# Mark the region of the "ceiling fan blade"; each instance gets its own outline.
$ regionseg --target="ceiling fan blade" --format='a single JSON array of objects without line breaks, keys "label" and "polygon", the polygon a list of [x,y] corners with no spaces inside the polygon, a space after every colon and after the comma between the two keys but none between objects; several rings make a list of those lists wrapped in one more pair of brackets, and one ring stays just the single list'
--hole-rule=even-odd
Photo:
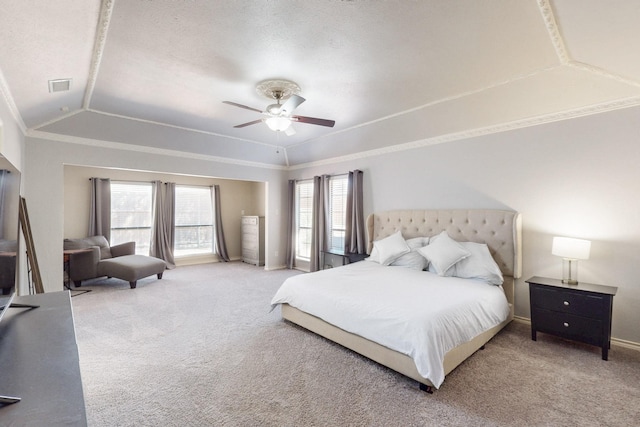
[{"label": "ceiling fan blade", "polygon": [[305,101],[303,97],[293,94],[287,100],[282,106],[280,110],[281,114],[289,116],[299,105]]},{"label": "ceiling fan blade", "polygon": [[240,104],[234,102],[228,101],[223,101],[223,103],[241,108],[253,111],[260,113],[264,112],[263,111],[258,109]]},{"label": "ceiling fan blade", "polygon": [[296,121],[304,123],[312,124],[317,125],[329,127],[333,127],[335,125],[335,121],[334,120],[330,120],[310,117],[302,116],[292,116],[291,118]]},{"label": "ceiling fan blade", "polygon": [[292,124],[284,131],[286,136],[292,136],[296,134],[296,131]]},{"label": "ceiling fan blade", "polygon": [[260,123],[264,120],[263,119],[260,119],[256,120],[238,125],[234,126],[234,128],[241,128],[255,124]]}]

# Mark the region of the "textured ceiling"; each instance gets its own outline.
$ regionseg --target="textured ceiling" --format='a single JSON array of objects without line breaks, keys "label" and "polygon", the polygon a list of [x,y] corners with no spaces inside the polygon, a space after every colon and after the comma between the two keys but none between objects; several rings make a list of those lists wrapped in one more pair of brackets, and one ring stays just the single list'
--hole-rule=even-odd
[{"label": "textured ceiling", "polygon": [[[640,104],[640,1],[618,0],[615,4],[598,0],[423,0],[417,1],[187,0],[23,0],[4,3],[0,24],[0,89],[26,134],[62,140],[133,144],[139,149],[161,149],[278,166],[297,165],[339,157],[413,147]],[[255,92],[256,83],[272,77],[296,81],[306,101],[296,109],[295,114],[336,120],[334,129],[295,122],[296,135],[272,132],[262,123],[238,129],[232,126],[263,117],[258,113],[221,103],[228,100],[263,110],[271,101]],[[48,93],[48,79],[73,78],[70,92]]]}]

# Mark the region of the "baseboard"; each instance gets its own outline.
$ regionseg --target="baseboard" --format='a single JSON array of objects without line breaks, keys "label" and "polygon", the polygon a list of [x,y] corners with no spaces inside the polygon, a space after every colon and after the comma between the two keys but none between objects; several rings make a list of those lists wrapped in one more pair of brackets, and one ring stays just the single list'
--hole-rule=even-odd
[{"label": "baseboard", "polygon": [[[626,340],[619,339],[612,336],[611,340],[611,344],[614,345],[639,351],[640,351],[640,343],[635,342]],[[514,321],[516,321],[523,324],[530,325],[531,323],[529,318],[518,316],[514,316]]]}]

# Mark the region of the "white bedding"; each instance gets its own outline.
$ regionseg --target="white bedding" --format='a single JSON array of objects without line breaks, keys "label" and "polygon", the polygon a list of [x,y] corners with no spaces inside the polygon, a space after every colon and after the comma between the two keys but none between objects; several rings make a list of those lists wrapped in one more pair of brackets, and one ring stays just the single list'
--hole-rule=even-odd
[{"label": "white bedding", "polygon": [[320,318],[333,325],[407,355],[413,359],[420,374],[438,388],[444,380],[443,358],[448,351],[504,321],[509,316],[509,307],[502,288],[477,281],[452,277],[440,277],[432,273],[402,267],[384,266],[374,262],[358,262],[345,266],[291,277],[286,280],[272,299],[272,305],[286,303],[300,310]]}]

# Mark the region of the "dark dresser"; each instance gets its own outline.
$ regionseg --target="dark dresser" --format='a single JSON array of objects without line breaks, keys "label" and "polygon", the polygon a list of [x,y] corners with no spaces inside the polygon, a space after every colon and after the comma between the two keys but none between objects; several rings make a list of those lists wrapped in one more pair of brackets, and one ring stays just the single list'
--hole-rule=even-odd
[{"label": "dark dresser", "polygon": [[79,361],[79,356],[73,320],[73,313],[69,291],[63,291],[17,297],[14,303],[37,305],[37,308],[9,308],[0,326],[0,394],[22,398],[19,402],[7,405],[0,405],[0,426],[27,426],[32,427],[47,426],[86,426],[87,422]]},{"label": "dark dresser", "polygon": [[617,291],[616,287],[593,284],[580,282],[576,285],[563,284],[561,280],[535,276],[525,281],[529,284],[530,295],[531,325],[532,340],[536,340],[538,332],[548,333],[565,338],[601,347],[603,360],[608,360],[608,351],[610,347],[613,298]]}]

